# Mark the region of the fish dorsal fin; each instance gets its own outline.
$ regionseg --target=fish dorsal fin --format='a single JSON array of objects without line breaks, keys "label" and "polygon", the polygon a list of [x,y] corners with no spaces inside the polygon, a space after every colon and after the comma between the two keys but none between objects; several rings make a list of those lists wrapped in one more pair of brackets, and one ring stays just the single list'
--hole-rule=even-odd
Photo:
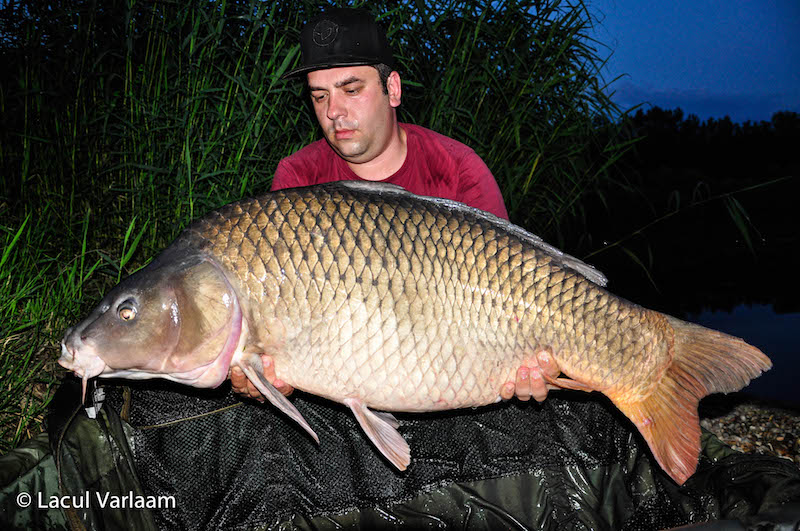
[{"label": "fish dorsal fin", "polygon": [[510,222],[493,214],[464,204],[453,200],[427,196],[420,196],[412,193],[399,186],[388,183],[361,181],[339,181],[333,184],[353,191],[377,195],[383,197],[411,198],[426,203],[430,203],[446,209],[470,214],[479,220],[496,225],[503,230],[539,249],[551,256],[560,264],[579,273],[592,282],[601,286],[606,286],[608,281],[604,274],[594,267],[570,255],[547,243],[541,238]]},{"label": "fish dorsal fin", "polygon": [[[335,182],[335,186],[341,186],[353,190],[381,194],[395,194],[415,196],[415,194],[409,192],[401,186],[389,183],[382,182],[345,180]],[[427,197],[425,196],[416,196],[419,197]]]}]

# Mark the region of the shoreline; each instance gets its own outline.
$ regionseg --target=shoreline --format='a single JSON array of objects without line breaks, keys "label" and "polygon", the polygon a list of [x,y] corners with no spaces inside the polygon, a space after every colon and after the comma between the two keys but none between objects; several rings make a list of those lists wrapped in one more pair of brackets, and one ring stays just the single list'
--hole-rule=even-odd
[{"label": "shoreline", "polygon": [[732,393],[727,395],[713,395],[702,400],[699,409],[702,427],[713,433],[725,444],[742,453],[770,455],[790,460],[800,468],[800,404],[781,401],[766,400],[742,393]]}]

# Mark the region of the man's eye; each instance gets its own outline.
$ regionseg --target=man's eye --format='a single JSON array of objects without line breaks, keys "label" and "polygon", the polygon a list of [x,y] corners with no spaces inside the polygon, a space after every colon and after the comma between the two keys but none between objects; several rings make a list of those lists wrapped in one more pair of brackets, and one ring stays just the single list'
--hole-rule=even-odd
[{"label": "man's eye", "polygon": [[322,94],[324,95],[312,95],[312,100],[313,98],[314,102],[320,102],[324,99],[326,95]]}]

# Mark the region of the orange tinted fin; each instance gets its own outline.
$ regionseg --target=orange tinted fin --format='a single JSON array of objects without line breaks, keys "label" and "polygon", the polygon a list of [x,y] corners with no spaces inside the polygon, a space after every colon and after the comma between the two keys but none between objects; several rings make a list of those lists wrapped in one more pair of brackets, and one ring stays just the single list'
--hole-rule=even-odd
[{"label": "orange tinted fin", "polygon": [[567,378],[551,378],[543,374],[542,375],[543,379],[548,383],[555,387],[562,389],[567,389],[579,391],[590,392],[594,391],[593,388],[576,380]]},{"label": "orange tinted fin", "polygon": [[761,351],[739,339],[722,333],[666,316],[674,331],[673,360],[656,388],[645,400],[638,402],[627,402],[615,399],[611,391],[605,392],[620,410],[632,420],[646,440],[658,463],[678,484],[683,484],[696,470],[700,448],[700,429],[697,409],[700,399],[711,393],[737,391],[744,387],[750,380],[771,367],[771,362]]}]

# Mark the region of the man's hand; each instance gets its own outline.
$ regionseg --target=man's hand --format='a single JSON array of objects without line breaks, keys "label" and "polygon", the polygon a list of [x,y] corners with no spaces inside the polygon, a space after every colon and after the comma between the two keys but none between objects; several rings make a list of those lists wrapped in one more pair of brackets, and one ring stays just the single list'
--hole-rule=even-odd
[{"label": "man's hand", "polygon": [[[244,373],[239,367],[233,367],[230,372],[230,377],[234,391],[246,397],[253,398],[264,403],[264,397],[249,380]],[[267,380],[281,392],[284,396],[288,396],[293,392],[294,388],[281,380],[276,378],[272,357],[267,355],[262,355],[263,374]]]},{"label": "man's hand", "polygon": [[501,396],[505,401],[516,395],[519,400],[526,401],[532,397],[538,402],[544,401],[550,389],[556,389],[557,387],[546,383],[543,375],[551,379],[557,378],[561,372],[549,349],[541,349],[536,355],[535,359],[525,359],[517,371],[516,382],[507,382],[501,389]]}]

